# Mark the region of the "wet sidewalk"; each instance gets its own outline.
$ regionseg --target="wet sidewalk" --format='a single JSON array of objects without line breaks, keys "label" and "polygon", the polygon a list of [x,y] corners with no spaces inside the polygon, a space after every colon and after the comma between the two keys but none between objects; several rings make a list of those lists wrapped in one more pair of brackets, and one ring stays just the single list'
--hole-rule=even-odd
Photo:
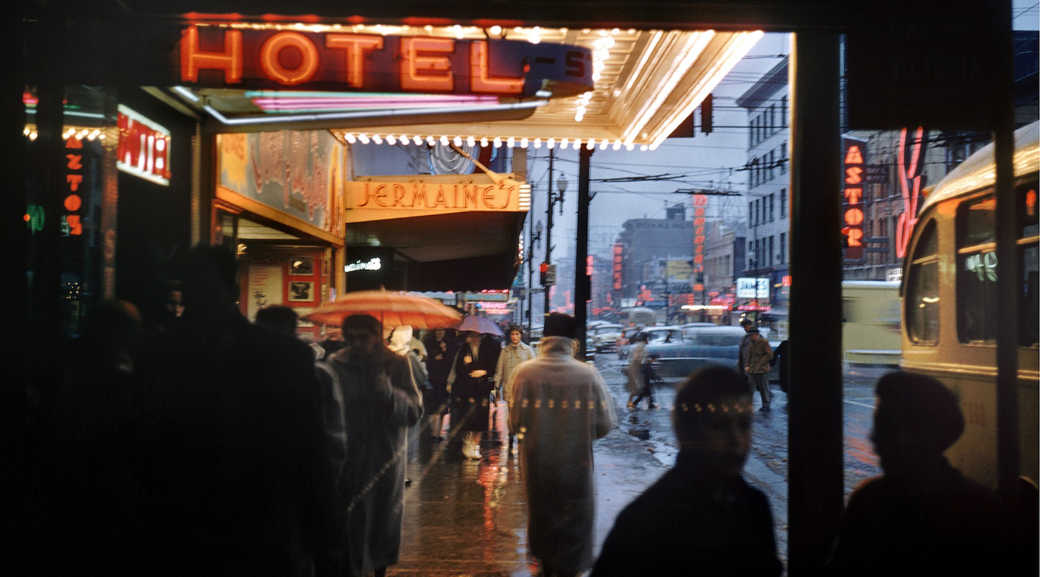
[{"label": "wet sidewalk", "polygon": [[[445,418],[443,434],[449,439],[437,442],[432,439],[430,421],[424,420],[409,461],[410,485],[406,488],[402,548],[399,562],[388,570],[388,575],[502,577],[528,577],[537,574],[538,566],[528,555],[525,495],[518,458],[508,452],[506,434],[506,412],[501,404],[492,414],[493,425],[481,442],[482,460],[465,460],[461,454],[461,435],[452,435]],[[609,435],[593,444],[597,495],[595,556],[621,510],[667,470],[636,438],[616,427]]]}]

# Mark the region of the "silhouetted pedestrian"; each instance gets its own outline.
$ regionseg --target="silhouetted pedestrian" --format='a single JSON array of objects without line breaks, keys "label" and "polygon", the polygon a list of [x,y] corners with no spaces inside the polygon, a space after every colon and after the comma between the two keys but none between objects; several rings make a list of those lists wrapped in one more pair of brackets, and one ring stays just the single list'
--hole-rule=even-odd
[{"label": "silhouetted pedestrian", "polygon": [[770,367],[779,365],[778,374],[779,385],[782,392],[788,394],[788,340],[783,340],[773,352],[773,357],[770,361]]},{"label": "silhouetted pedestrian", "polygon": [[45,496],[38,513],[45,530],[45,542],[53,546],[33,562],[40,575],[73,573],[119,575],[133,571],[130,560],[136,549],[134,540],[140,494],[137,488],[137,461],[134,399],[139,392],[140,384],[136,375],[137,349],[142,332],[141,318],[136,307],[128,302],[111,300],[98,303],[87,316],[77,353],[70,357],[51,359],[68,367],[69,372],[47,401],[43,424],[42,463],[46,466],[41,493]]},{"label": "silhouetted pedestrian", "polygon": [[743,576],[765,577],[781,575],[783,567],[777,556],[772,515],[767,496],[746,483],[741,474],[750,449],[752,416],[751,398],[744,378],[726,367],[709,367],[694,373],[677,390],[672,420],[680,450],[674,467],[621,512],[605,542],[591,577],[647,575],[660,576],[710,575],[716,577]]},{"label": "silhouetted pedestrian", "polygon": [[358,577],[374,571],[377,576],[384,575],[387,567],[397,562],[400,549],[405,484],[408,428],[418,422],[422,414],[422,400],[407,361],[384,345],[379,321],[370,315],[356,314],[345,318],[342,325],[344,347],[331,356],[330,363],[338,375],[345,402],[348,446],[348,460],[340,485],[343,505],[345,577]]},{"label": "silhouetted pedestrian", "polygon": [[477,460],[481,458],[479,444],[482,433],[487,432],[490,412],[489,397],[494,388],[495,371],[498,359],[502,349],[497,340],[472,331],[465,331],[465,342],[457,352],[448,380],[448,385],[452,399],[451,418],[452,427],[464,433],[462,453],[465,458]]},{"label": "silhouetted pedestrian", "polygon": [[850,496],[830,563],[833,574],[842,576],[915,575],[1008,575],[1011,570],[1011,527],[1006,511],[993,492],[967,479],[949,463],[942,453],[962,435],[965,424],[956,396],[941,383],[929,377],[896,371],[883,375],[876,387],[877,402],[872,438],[884,475],[863,481]]},{"label": "silhouetted pedestrian", "polygon": [[595,510],[595,489],[592,442],[607,435],[616,423],[613,401],[596,369],[574,358],[579,346],[574,338],[577,328],[574,317],[552,312],[546,319],[537,358],[519,365],[514,375],[513,396],[509,409],[510,428],[518,435],[521,467],[526,493],[528,513],[528,541],[531,554],[540,560],[543,576],[575,576],[592,564]]},{"label": "silhouetted pedestrian", "polygon": [[[341,389],[334,371],[328,364],[316,358],[314,368],[320,387],[323,420],[330,460],[337,483],[346,461],[346,436],[344,404]],[[279,305],[273,305],[258,310],[254,324],[293,339],[297,339],[298,314],[290,307]],[[312,346],[312,351],[318,357],[318,353]]]},{"label": "silhouetted pedestrian", "polygon": [[443,440],[441,433],[443,426],[443,417],[448,411],[448,403],[447,382],[458,346],[457,337],[453,329],[436,329],[427,333],[423,341],[427,351],[427,367],[431,389],[424,395],[425,413],[430,421],[431,436],[438,440]]},{"label": "silhouetted pedestrian", "polygon": [[142,533],[144,553],[152,558],[142,574],[165,575],[244,575],[289,576],[308,570],[312,563],[317,576],[338,573],[336,555],[335,480],[326,445],[320,388],[314,372],[314,354],[305,344],[250,324],[236,307],[238,292],[235,256],[224,247],[195,247],[187,256],[183,278],[185,307],[183,330],[165,340],[161,349],[153,350],[141,372],[150,393],[149,474],[146,485],[150,518]]}]

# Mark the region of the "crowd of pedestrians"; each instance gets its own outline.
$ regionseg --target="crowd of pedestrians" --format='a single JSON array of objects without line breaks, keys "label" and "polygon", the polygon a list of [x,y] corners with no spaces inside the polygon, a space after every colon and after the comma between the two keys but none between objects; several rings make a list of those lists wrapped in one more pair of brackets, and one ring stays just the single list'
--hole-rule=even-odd
[{"label": "crowd of pedestrians", "polygon": [[[700,370],[677,385],[671,416],[679,452],[674,467],[620,513],[596,560],[594,553],[595,494],[593,444],[617,426],[614,402],[598,370],[577,358],[575,318],[555,312],[547,316],[537,352],[522,342],[522,329],[510,326],[503,341],[477,332],[431,329],[420,342],[409,327],[384,327],[371,315],[351,315],[342,320],[342,341],[310,346],[296,337],[297,315],[290,307],[267,307],[251,323],[239,312],[236,262],[230,250],[199,246],[188,253],[180,283],[165,283],[145,310],[119,300],[102,303],[93,310],[66,376],[50,396],[45,410],[36,537],[54,549],[37,560],[40,575],[63,573],[178,576],[382,577],[400,554],[410,434],[424,421],[435,440],[444,440],[444,416],[450,416],[450,435],[462,434],[462,457],[478,461],[491,407],[501,401],[508,411],[509,449],[517,448],[526,497],[529,549],[545,576],[609,575],[781,575],[768,497],[745,481],[742,472],[750,450],[754,392],[761,394],[761,411],[768,411],[771,400],[766,376],[771,364],[787,365],[786,341],[775,354],[750,322],[735,371],[722,366]],[[1003,571],[1014,557],[1009,514],[990,491],[965,479],[942,455],[965,428],[956,396],[935,380],[896,372],[879,380],[872,438],[885,473],[853,491],[828,567],[833,575],[873,575],[914,572]],[[654,408],[655,360],[642,341],[633,349],[626,377],[629,409],[646,399]]]}]

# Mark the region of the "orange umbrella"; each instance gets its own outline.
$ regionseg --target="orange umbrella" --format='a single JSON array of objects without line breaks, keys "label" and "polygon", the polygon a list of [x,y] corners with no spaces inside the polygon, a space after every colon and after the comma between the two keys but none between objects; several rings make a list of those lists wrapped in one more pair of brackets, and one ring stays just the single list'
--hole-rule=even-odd
[{"label": "orange umbrella", "polygon": [[405,293],[381,291],[360,291],[345,294],[334,302],[328,303],[303,316],[305,320],[339,327],[345,317],[355,314],[368,314],[381,321],[384,326],[391,327],[408,325],[418,329],[445,328],[458,326],[462,319],[462,314],[434,299]]}]

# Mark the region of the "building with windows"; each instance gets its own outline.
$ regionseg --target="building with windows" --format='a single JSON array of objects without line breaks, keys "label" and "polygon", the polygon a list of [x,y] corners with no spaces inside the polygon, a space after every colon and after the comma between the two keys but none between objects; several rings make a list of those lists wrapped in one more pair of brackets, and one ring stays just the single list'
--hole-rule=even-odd
[{"label": "building with windows", "polygon": [[789,114],[788,59],[785,58],[769,71],[736,101],[739,106],[747,110],[749,131],[748,135],[747,190],[747,229],[745,234],[746,250],[741,276],[769,278],[772,287],[770,301],[772,306],[786,304],[786,289],[789,284],[784,282],[788,274],[790,224],[788,162]]},{"label": "building with windows", "polygon": [[623,223],[624,230],[618,235],[616,244],[622,247],[621,288],[615,291],[618,295],[617,302],[627,299],[648,300],[640,297],[649,296],[656,301],[667,300],[664,293],[689,294],[692,290],[690,276],[694,237],[693,221],[686,219],[686,206],[676,205],[666,209],[666,217],[662,219],[631,219]]}]

